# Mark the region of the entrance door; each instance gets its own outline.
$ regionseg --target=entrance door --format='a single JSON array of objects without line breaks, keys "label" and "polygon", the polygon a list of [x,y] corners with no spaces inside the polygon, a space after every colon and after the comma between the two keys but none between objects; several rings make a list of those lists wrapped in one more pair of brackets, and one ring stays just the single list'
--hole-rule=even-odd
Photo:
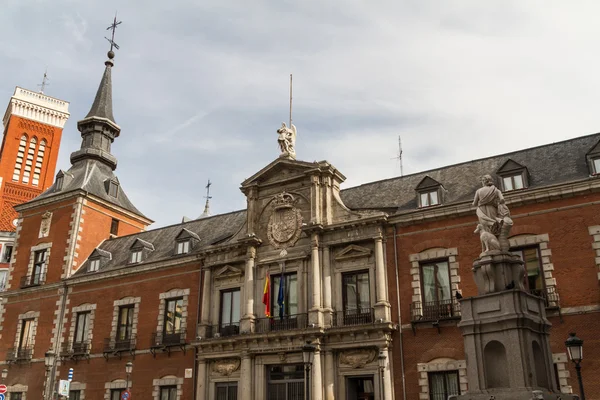
[{"label": "entrance door", "polygon": [[347,400],[375,400],[374,379],[371,375],[371,377],[353,377],[347,379]]}]

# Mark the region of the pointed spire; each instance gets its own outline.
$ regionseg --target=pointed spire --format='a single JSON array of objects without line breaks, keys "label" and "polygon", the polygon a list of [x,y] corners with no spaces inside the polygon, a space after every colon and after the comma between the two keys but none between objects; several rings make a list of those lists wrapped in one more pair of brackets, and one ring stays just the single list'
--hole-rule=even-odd
[{"label": "pointed spire", "polygon": [[205,207],[203,212],[199,217],[198,219],[204,218],[210,216],[210,206],[209,202],[212,197],[210,195],[210,187],[212,184],[209,179],[208,182],[206,186],[207,191],[207,195],[205,196],[206,200]]},{"label": "pointed spire", "polygon": [[111,70],[114,65],[113,59],[114,55],[114,51],[108,51],[108,59],[105,63],[106,67],[97,92],[95,99],[89,112],[85,118],[95,117],[108,119],[110,122],[116,123],[114,119],[112,107],[112,87]]}]

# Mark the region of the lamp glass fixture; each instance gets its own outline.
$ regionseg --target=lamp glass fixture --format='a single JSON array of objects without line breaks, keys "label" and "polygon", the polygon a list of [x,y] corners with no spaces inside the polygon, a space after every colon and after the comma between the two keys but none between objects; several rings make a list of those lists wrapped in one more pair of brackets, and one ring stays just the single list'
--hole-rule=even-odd
[{"label": "lamp glass fixture", "polygon": [[303,360],[305,364],[312,364],[313,362],[314,355],[315,349],[316,349],[314,345],[310,344],[310,342],[307,342],[302,348],[303,356]]},{"label": "lamp glass fixture", "polygon": [[386,364],[387,357],[384,351],[380,351],[378,357],[378,363],[380,368],[383,369],[385,368]]},{"label": "lamp glass fixture", "polygon": [[4,368],[6,369],[3,369],[1,373],[1,377],[2,379],[6,379],[8,375],[8,369]]},{"label": "lamp glass fixture", "polygon": [[132,374],[133,364],[130,360],[129,362],[127,362],[125,366],[125,370],[127,374]]},{"label": "lamp glass fixture", "polygon": [[570,337],[566,340],[565,345],[566,345],[570,360],[576,362],[580,362],[583,358],[583,340],[577,337],[575,333],[570,333]]},{"label": "lamp glass fixture", "polygon": [[45,353],[45,365],[46,367],[50,367],[53,365],[55,357],[55,354],[51,351],[49,351]]}]

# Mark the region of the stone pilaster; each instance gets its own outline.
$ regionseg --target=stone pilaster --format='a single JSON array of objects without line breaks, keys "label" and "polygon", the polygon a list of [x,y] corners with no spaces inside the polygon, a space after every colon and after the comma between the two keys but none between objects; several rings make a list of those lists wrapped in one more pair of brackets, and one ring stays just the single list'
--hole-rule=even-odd
[{"label": "stone pilaster", "polygon": [[311,239],[311,250],[312,255],[311,259],[312,291],[311,307],[309,311],[309,324],[314,324],[318,326],[322,326],[323,320],[321,305],[321,273],[319,255],[319,237],[318,233],[313,233]]},{"label": "stone pilaster", "polygon": [[332,280],[331,271],[330,250],[328,246],[324,246],[322,250],[323,278],[322,282],[323,300],[323,304],[324,322],[325,326],[330,326],[332,323],[333,310],[332,305]]},{"label": "stone pilaster", "polygon": [[210,268],[204,270],[202,297],[201,314],[200,319],[200,323],[197,330],[197,337],[205,338],[207,335],[208,326],[210,325],[210,311],[211,288],[212,272]]},{"label": "stone pilaster", "polygon": [[255,284],[254,273],[255,267],[256,249],[253,247],[248,247],[245,269],[245,287],[244,296],[245,312],[240,321],[240,328],[241,332],[254,332],[254,328],[256,316],[254,312],[254,304]]},{"label": "stone pilaster", "polygon": [[387,284],[383,246],[383,240],[381,236],[375,237],[375,249],[376,289],[376,293],[375,316],[375,320],[391,321],[391,306],[388,300],[387,291]]},{"label": "stone pilaster", "polygon": [[335,370],[333,352],[331,351],[325,351],[325,369],[324,396],[324,400],[335,400],[335,391],[334,387],[335,381]]},{"label": "stone pilaster", "polygon": [[241,355],[241,361],[240,392],[241,395],[240,400],[253,400],[254,396],[254,390],[252,382],[253,381],[252,370],[252,356],[246,353]]},{"label": "stone pilaster", "polygon": [[322,382],[321,354],[321,352],[317,349],[314,354],[313,364],[311,370],[311,400],[323,400],[323,390],[324,390]]},{"label": "stone pilaster", "polygon": [[207,386],[206,382],[208,382],[207,369],[207,363],[205,359],[197,359],[197,370],[196,393],[196,400],[207,400]]}]

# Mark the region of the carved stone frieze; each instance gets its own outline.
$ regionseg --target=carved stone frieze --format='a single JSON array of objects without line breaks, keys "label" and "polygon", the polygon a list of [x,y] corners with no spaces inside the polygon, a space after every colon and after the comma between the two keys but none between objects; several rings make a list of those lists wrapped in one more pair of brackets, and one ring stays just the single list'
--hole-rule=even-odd
[{"label": "carved stone frieze", "polygon": [[362,368],[366,365],[374,361],[377,355],[376,349],[372,348],[363,348],[359,349],[346,350],[340,353],[339,361],[341,366],[345,365],[349,366],[353,368]]},{"label": "carved stone frieze", "polygon": [[49,232],[51,223],[52,213],[48,211],[46,211],[42,216],[39,233],[39,238],[48,237]]},{"label": "carved stone frieze", "polygon": [[301,210],[294,206],[297,200],[290,194],[286,192],[282,192],[274,197],[272,201],[272,212],[268,222],[267,231],[268,241],[277,249],[284,249],[293,246],[300,237],[302,224],[302,217]]},{"label": "carved stone frieze", "polygon": [[220,359],[213,362],[212,368],[213,372],[220,374],[222,376],[230,376],[234,372],[238,370],[240,366],[240,358],[228,358],[226,359]]}]

